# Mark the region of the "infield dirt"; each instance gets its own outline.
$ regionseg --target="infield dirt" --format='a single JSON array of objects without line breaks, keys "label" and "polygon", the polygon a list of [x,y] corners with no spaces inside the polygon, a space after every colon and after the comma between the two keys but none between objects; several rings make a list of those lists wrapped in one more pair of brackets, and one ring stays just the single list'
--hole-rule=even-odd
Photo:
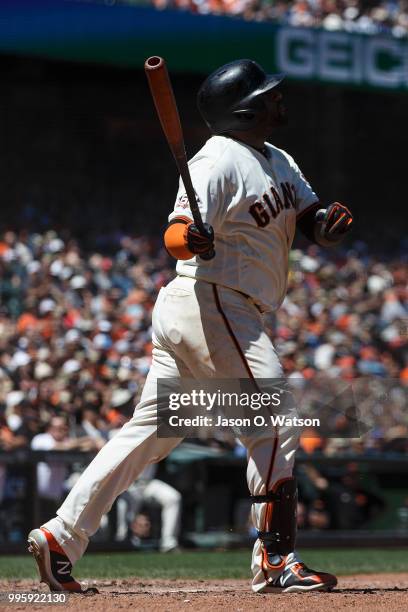
[{"label": "infield dirt", "polygon": [[[68,602],[62,605],[18,604],[0,606],[5,610],[35,610],[84,611],[91,610],[107,612],[132,609],[151,612],[195,611],[252,612],[269,610],[299,612],[327,612],[327,610],[341,610],[402,612],[408,610],[408,574],[370,574],[350,577],[340,577],[338,587],[330,593],[278,594],[258,595],[249,592],[249,582],[242,580],[205,581],[169,580],[121,580],[105,581],[101,580],[89,581],[87,585],[99,588],[99,594],[79,595],[71,595]],[[10,581],[1,580],[0,591],[43,591],[44,586],[30,580]]]}]

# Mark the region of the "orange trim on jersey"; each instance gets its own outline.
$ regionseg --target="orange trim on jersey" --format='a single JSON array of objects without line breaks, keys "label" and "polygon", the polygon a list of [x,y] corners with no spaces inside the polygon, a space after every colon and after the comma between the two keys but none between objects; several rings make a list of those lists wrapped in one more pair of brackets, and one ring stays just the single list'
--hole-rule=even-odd
[{"label": "orange trim on jersey", "polygon": [[[188,249],[186,236],[187,234],[188,226],[192,223],[191,219],[184,217],[177,217],[167,228],[164,235],[164,241],[167,251],[175,258],[181,260],[186,260],[190,259],[195,255]],[[179,220],[181,222],[174,222]]]}]

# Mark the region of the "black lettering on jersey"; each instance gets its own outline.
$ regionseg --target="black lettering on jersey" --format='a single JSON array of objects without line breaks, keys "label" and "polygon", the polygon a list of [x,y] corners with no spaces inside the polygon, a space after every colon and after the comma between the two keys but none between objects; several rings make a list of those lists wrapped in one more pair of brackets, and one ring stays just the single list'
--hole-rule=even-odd
[{"label": "black lettering on jersey", "polygon": [[261,202],[257,201],[251,205],[249,209],[249,213],[253,216],[258,226],[262,228],[269,224],[270,220],[270,217]]},{"label": "black lettering on jersey", "polygon": [[280,184],[283,196],[283,200],[274,186],[270,186],[270,191],[273,196],[274,204],[268,191],[262,195],[263,202],[257,201],[250,206],[249,212],[255,220],[258,226],[262,228],[267,226],[270,222],[271,218],[267,211],[270,211],[273,219],[276,219],[280,212],[285,209],[296,208],[296,193],[294,185],[287,182]]},{"label": "black lettering on jersey", "polygon": [[296,199],[294,191],[294,186],[287,182],[283,183],[281,183],[281,188],[283,193],[284,199],[284,205],[286,209],[291,208],[295,208],[296,200]]},{"label": "black lettering on jersey", "polygon": [[277,190],[272,186],[270,188],[275,200],[277,212],[279,213],[280,211],[284,209],[284,205]]},{"label": "black lettering on jersey", "polygon": [[263,199],[269,208],[273,218],[276,218],[278,213],[278,212],[274,207],[272,203],[271,199],[267,193],[266,192],[263,196]]}]

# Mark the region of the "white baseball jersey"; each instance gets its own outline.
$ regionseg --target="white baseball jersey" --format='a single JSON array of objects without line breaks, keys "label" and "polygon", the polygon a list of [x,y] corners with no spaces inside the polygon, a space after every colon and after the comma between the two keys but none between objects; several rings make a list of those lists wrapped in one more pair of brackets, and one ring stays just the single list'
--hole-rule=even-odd
[{"label": "white baseball jersey", "polygon": [[[264,311],[277,310],[285,297],[287,285],[289,252],[294,238],[297,216],[319,200],[291,156],[271,144],[265,145],[265,155],[243,143],[224,136],[212,136],[188,164],[203,221],[212,225],[215,233],[216,257],[207,262],[197,257],[177,263],[177,274],[196,278],[228,287],[248,294]],[[169,220],[181,215],[193,218],[181,179],[174,210],[170,215]]]}]

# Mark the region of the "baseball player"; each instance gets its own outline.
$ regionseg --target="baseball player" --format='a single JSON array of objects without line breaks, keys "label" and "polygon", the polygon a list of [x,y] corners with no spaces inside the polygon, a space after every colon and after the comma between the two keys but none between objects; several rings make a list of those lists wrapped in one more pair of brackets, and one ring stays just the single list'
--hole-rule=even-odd
[{"label": "baseball player", "polygon": [[[153,313],[153,359],[140,402],[132,418],[102,449],[82,475],[57,512],[57,516],[29,534],[29,546],[38,564],[41,577],[52,589],[80,591],[82,586],[71,576],[72,565],[84,554],[90,536],[98,529],[101,516],[109,510],[116,497],[128,487],[148,464],[160,461],[180,442],[180,438],[161,438],[157,436],[157,378],[197,378],[261,379],[282,378],[283,372],[277,353],[264,327],[263,313],[277,310],[284,298],[287,284],[289,252],[297,226],[311,241],[323,246],[337,245],[352,228],[352,215],[345,206],[335,202],[324,208],[292,157],[267,142],[274,129],[286,123],[287,117],[280,88],[283,75],[268,75],[252,60],[239,60],[221,67],[206,79],[198,92],[198,107],[213,135],[188,164],[206,231],[201,234],[194,224],[182,183],[164,236],[167,249],[178,260],[176,278],[160,291]],[[271,426],[263,435],[240,439],[247,449],[248,464],[247,478],[252,500],[252,519],[258,534],[252,555],[253,592],[296,592],[332,589],[337,583],[336,576],[308,569],[295,552],[297,486],[292,474],[299,433],[292,428]],[[208,258],[215,245],[216,257]]]}]

